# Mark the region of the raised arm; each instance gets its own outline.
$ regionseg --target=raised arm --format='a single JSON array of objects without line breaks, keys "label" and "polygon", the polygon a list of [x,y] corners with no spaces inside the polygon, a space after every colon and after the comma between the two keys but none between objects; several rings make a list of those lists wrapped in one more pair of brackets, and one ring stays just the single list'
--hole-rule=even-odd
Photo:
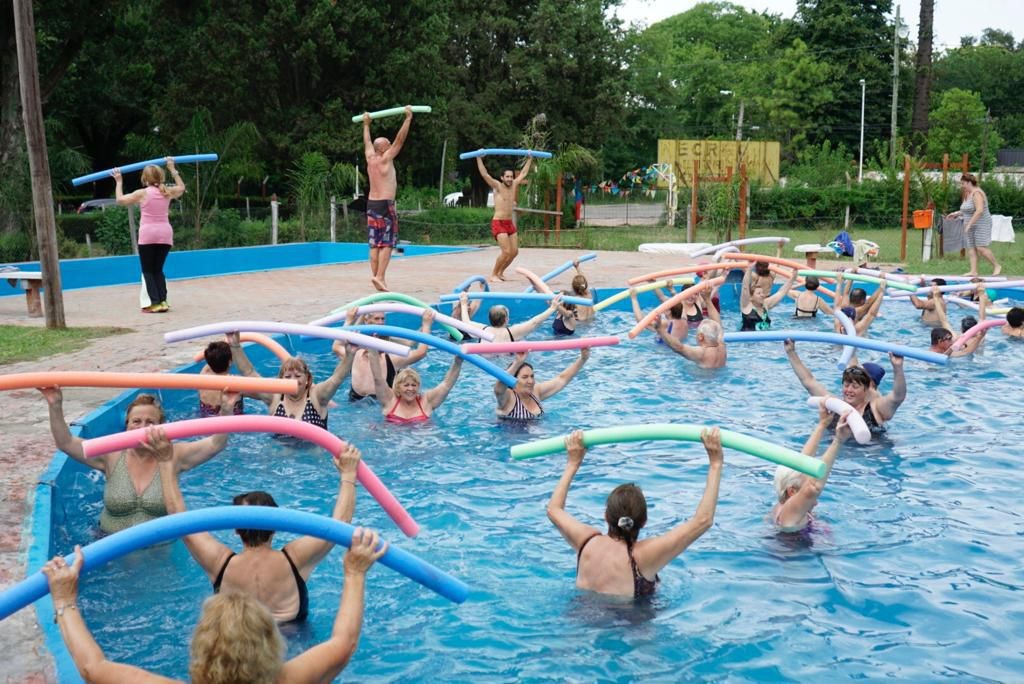
[{"label": "raised arm", "polygon": [[586,451],[583,441],[583,432],[577,429],[565,438],[566,449],[568,453],[566,467],[549,500],[547,507],[547,516],[574,550],[578,550],[586,540],[600,532],[594,527],[584,524],[566,511],[565,506],[568,492],[571,482],[582,463]]},{"label": "raised arm", "polygon": [[355,349],[346,347],[345,352],[340,354],[335,350],[336,355],[339,356],[339,362],[331,375],[323,381],[314,385],[311,392],[315,394],[320,406],[326,406],[336,393],[342,382],[350,375],[355,357]]},{"label": "raised arm", "polygon": [[[502,380],[497,380],[494,386],[494,391],[499,409],[500,411],[511,398],[511,394],[514,390],[506,385]],[[522,366],[526,361],[527,356],[527,352],[517,352],[513,361],[507,369],[510,374],[515,377]]]},{"label": "raised arm", "polygon": [[168,171],[175,183],[175,184],[166,188],[171,199],[177,199],[183,196],[186,191],[186,186],[177,169],[173,157],[166,157],[165,161]]},{"label": "raised arm", "polygon": [[711,528],[717,504],[719,487],[724,462],[719,427],[709,429],[705,428],[700,435],[709,459],[709,466],[704,493],[693,517],[664,534],[639,541],[633,551],[642,574],[649,577],[655,574]]},{"label": "raised arm", "polygon": [[886,288],[886,281],[883,281],[876,290],[871,299],[867,310],[863,316],[855,322],[855,329],[858,335],[863,336],[875,319],[880,309],[883,299],[882,295]]},{"label": "raised arm", "polygon": [[[429,348],[425,343],[420,342],[406,357],[392,357],[392,363],[396,369],[407,367],[416,363],[424,358],[428,352]],[[430,335],[435,315],[434,309],[425,306],[421,319],[421,325],[420,332],[426,335]]]},{"label": "raised arm", "polygon": [[557,310],[561,303],[561,296],[559,294],[550,300],[549,307],[539,314],[524,322],[510,326],[509,330],[513,338],[517,340],[521,340],[528,335],[553,314]]},{"label": "raised arm", "polygon": [[[836,434],[822,458],[826,466],[825,474],[819,479],[804,476],[798,491],[781,505],[776,515],[776,521],[781,527],[788,528],[802,525],[810,512],[816,504],[826,484],[836,457],[842,444],[842,439],[838,436],[840,432],[837,426]],[[814,441],[814,449],[808,450],[805,446],[804,455],[813,456],[817,449],[817,445],[830,420],[826,410],[824,422],[820,421],[808,443]],[[840,420],[840,424],[845,424],[845,417]]]},{"label": "raised arm", "polygon": [[652,324],[654,330],[665,344],[677,353],[681,355],[688,360],[699,363],[703,358],[703,350],[698,347],[692,347],[681,342],[667,332],[667,327],[663,319],[660,318]]},{"label": "raised arm", "polygon": [[795,348],[795,343],[791,340],[784,341],[784,348],[788,359],[792,368],[798,379],[810,396],[823,396],[827,394],[827,391],[822,383],[817,380],[812,373],[804,364],[798,355]]},{"label": "raised arm", "polygon": [[774,307],[786,296],[793,286],[796,280],[797,272],[795,269],[791,273],[790,278],[786,281],[778,292],[766,299],[764,305],[766,309],[770,309]]},{"label": "raised arm", "polygon": [[702,292],[701,294],[704,301],[704,309],[706,309],[708,318],[717,322],[721,325],[721,317],[720,312],[714,304],[713,299],[714,294],[717,288],[709,287]]},{"label": "raised arm", "polygon": [[487,170],[483,160],[483,156],[481,156],[476,158],[476,162],[479,173],[487,185],[496,190],[501,184],[491,176]]},{"label": "raised arm", "polygon": [[818,310],[822,311],[827,315],[833,315],[833,307],[826,302],[825,298],[820,295],[816,295],[816,305]]},{"label": "raised arm", "polygon": [[[634,287],[629,289],[632,309],[635,318],[637,322],[642,321],[644,314],[639,304],[637,294]],[[658,290],[655,291],[661,301],[665,301],[665,296]]]},{"label": "raised arm", "polygon": [[[172,455],[173,451],[163,429],[159,428],[151,428],[147,434],[147,442],[138,447],[151,453],[158,462],[163,498],[168,514],[182,513],[187,510],[179,483],[179,467]],[[206,532],[187,535],[182,538],[189,553],[205,572],[212,582],[231,554],[231,549],[220,542],[212,535]]]},{"label": "raised arm", "polygon": [[107,461],[105,457],[86,459],[82,445],[83,440],[72,435],[63,412],[63,395],[60,387],[55,386],[38,389],[48,403],[50,428],[56,447],[76,461],[92,468],[106,472]]},{"label": "raised arm", "polygon": [[516,187],[520,186],[526,179],[531,169],[533,160],[532,154],[528,154],[524,165],[520,172],[513,181],[513,186]]},{"label": "raised arm", "polygon": [[556,377],[550,380],[539,383],[536,387],[536,394],[539,399],[543,400],[555,394],[565,387],[578,373],[586,362],[590,355],[590,348],[581,348],[579,357]]},{"label": "raised arm", "polygon": [[388,384],[380,365],[380,352],[374,349],[367,349],[367,354],[375,388],[374,393],[381,406],[382,411],[386,413],[395,399],[395,395],[392,389]]},{"label": "raised arm", "polygon": [[[975,352],[987,334],[987,330],[982,330],[966,342],[963,348],[956,352],[952,352],[952,356],[957,357],[967,356]],[[989,304],[987,293],[983,285],[979,283],[978,290],[979,317],[978,317],[979,323],[986,320],[986,311]]]},{"label": "raised arm", "polygon": [[[361,457],[360,451],[351,444],[346,444],[340,453],[333,455],[333,463],[339,474],[339,488],[332,516],[336,520],[351,523],[354,512],[356,496],[356,484],[358,467]],[[316,537],[304,536],[287,543],[284,548],[304,579],[308,579],[317,565],[333,549],[334,543]]]},{"label": "raised arm", "polygon": [[442,404],[453,387],[459,376],[461,371],[463,361],[462,357],[456,356],[445,376],[440,384],[424,393],[424,397],[432,409],[436,409]]},{"label": "raised arm", "polygon": [[371,120],[369,114],[364,112],[363,119],[363,125],[362,129],[364,146],[364,154],[367,161],[368,161],[374,156],[375,152],[372,141],[370,130],[370,122]]},{"label": "raised arm", "polygon": [[62,556],[56,556],[45,564],[42,570],[47,579],[56,619],[62,638],[83,680],[99,684],[117,684],[128,681],[146,684],[175,682],[179,681],[152,674],[140,668],[107,660],[102,650],[95,640],[77,606],[79,574],[84,564],[84,558],[80,546],[75,546],[76,559],[69,567]]},{"label": "raised arm", "polygon": [[[249,377],[261,377],[256,370],[241,344],[240,339],[240,335],[237,331],[226,335],[226,339],[230,347],[232,355],[232,363],[241,375]],[[273,398],[272,394],[260,393],[242,393],[243,396],[252,398],[265,403],[269,406]]]},{"label": "raised arm", "polygon": [[115,201],[118,206],[127,206],[140,203],[145,196],[145,188],[141,188],[126,195],[123,192],[123,178],[119,168],[115,168],[110,172],[115,181]]},{"label": "raised arm", "polygon": [[741,286],[740,301],[740,308],[741,312],[749,312],[751,308],[750,298],[751,300],[751,281],[753,277],[754,269],[753,261],[748,267],[744,274]]},{"label": "raised arm", "polygon": [[399,130],[396,135],[394,142],[388,150],[383,153],[382,157],[387,160],[393,160],[400,152],[408,135],[410,128],[413,115],[411,108],[408,104],[405,108],[405,118]]},{"label": "raised arm", "polygon": [[330,639],[287,661],[281,671],[277,681],[284,682],[331,682],[345,667],[357,649],[363,620],[365,591],[365,576],[371,565],[387,551],[387,542],[381,542],[376,532],[357,527],[353,533],[350,548],[344,556],[344,577],[343,590]]},{"label": "raised arm", "polygon": [[896,411],[906,398],[907,391],[903,357],[890,352],[889,356],[894,372],[893,390],[879,399],[876,406],[880,418],[884,421],[890,420]]}]

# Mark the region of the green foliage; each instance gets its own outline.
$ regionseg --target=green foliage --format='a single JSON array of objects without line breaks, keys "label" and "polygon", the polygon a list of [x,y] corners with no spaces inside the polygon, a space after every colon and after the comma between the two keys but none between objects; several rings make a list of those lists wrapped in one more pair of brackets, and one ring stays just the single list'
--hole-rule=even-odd
[{"label": "green foliage", "polygon": [[841,184],[847,182],[848,176],[856,177],[856,167],[851,166],[851,154],[841,142],[836,148],[828,140],[817,146],[809,146],[799,153],[796,162],[788,167],[785,173],[789,184],[801,184],[812,187],[818,187]]},{"label": "green foliage", "polygon": [[927,144],[927,155],[933,159],[941,159],[943,153],[949,152],[951,158],[960,157],[964,152],[969,155],[972,165],[979,167],[983,149],[987,151],[986,167],[991,168],[995,161],[995,152],[1002,144],[1002,140],[997,131],[986,123],[986,107],[977,93],[954,88],[943,93],[938,104],[930,113],[930,126]]},{"label": "green foliage", "polygon": [[0,234],[0,263],[7,263],[27,261],[31,259],[31,242],[28,236],[25,232],[13,232],[9,233]]},{"label": "green foliage", "polygon": [[100,213],[100,218],[96,221],[95,238],[108,254],[115,255],[132,254],[132,249],[127,210],[122,207],[112,207]]},{"label": "green foliage", "polygon": [[99,221],[106,212],[100,211],[95,211],[82,214],[68,213],[57,215],[56,219],[57,229],[59,233],[75,241],[85,243],[85,234],[90,234],[95,238]]},{"label": "green foliage", "polygon": [[232,209],[218,209],[210,214],[209,218],[202,228],[202,244],[204,248],[216,248],[250,246],[270,244],[271,232],[269,220],[263,221],[248,221],[241,218],[239,211]]}]

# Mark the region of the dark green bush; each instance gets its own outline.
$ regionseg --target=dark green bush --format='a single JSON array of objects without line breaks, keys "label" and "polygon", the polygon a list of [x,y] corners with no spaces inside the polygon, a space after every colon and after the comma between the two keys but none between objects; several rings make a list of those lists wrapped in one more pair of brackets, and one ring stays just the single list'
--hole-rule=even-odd
[{"label": "dark green bush", "polygon": [[98,223],[104,212],[100,211],[96,211],[83,214],[61,214],[56,217],[57,231],[70,239],[85,244],[85,234],[91,234],[95,239]]},{"label": "dark green bush", "polygon": [[27,234],[22,232],[13,232],[0,235],[0,263],[6,263],[26,261],[30,260],[31,256],[31,243]]},{"label": "dark green bush", "polygon": [[132,254],[132,247],[127,213],[127,209],[122,207],[113,207],[104,211],[100,212],[100,216],[96,223],[95,239],[104,249],[110,255]]}]

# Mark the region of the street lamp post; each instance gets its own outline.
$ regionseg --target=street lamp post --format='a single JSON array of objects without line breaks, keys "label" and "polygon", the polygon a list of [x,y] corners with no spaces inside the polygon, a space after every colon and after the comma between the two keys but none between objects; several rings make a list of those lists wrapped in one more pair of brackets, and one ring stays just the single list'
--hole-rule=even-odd
[{"label": "street lamp post", "polygon": [[863,159],[864,137],[866,82],[864,78],[859,80],[862,92],[861,103],[860,138],[859,149],[858,176],[858,183],[862,183],[863,171]]},{"label": "street lamp post", "polygon": [[895,15],[893,45],[893,60],[891,118],[890,157],[890,165],[894,167],[896,156],[897,118],[897,110],[899,79],[899,57],[900,39],[909,36],[909,29],[900,20],[900,8],[897,4]]}]

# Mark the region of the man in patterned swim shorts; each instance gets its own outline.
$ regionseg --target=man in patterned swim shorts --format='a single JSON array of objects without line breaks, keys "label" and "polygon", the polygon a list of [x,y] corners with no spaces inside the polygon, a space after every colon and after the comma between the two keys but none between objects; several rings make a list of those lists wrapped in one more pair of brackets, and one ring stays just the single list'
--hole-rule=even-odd
[{"label": "man in patterned swim shorts", "polygon": [[526,163],[517,178],[512,169],[506,169],[502,172],[500,182],[489,175],[483,162],[483,157],[477,157],[478,169],[485,182],[493,189],[495,210],[491,225],[492,234],[495,238],[501,250],[496,260],[492,273],[487,280],[494,282],[505,280],[504,273],[518,254],[518,236],[513,220],[513,208],[519,186],[524,182],[532,164],[532,155],[528,155]]},{"label": "man in patterned swim shorts", "polygon": [[393,145],[387,138],[381,137],[371,141],[370,132],[370,118],[368,113],[363,114],[363,140],[370,188],[366,211],[370,252],[371,282],[378,291],[388,291],[385,276],[392,252],[397,240],[398,224],[395,203],[397,188],[397,178],[393,161],[400,152],[409,132],[412,119],[411,106],[405,106],[405,119],[396,136]]}]

